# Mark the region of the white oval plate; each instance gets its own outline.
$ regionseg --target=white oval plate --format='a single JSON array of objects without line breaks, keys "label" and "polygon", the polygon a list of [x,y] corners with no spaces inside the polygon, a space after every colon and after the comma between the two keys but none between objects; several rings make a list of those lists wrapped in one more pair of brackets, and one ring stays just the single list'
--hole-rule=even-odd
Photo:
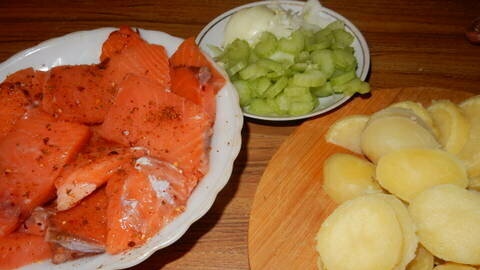
[{"label": "white oval plate", "polygon": [[[222,47],[224,36],[225,27],[230,17],[235,13],[240,10],[251,7],[261,5],[266,5],[279,4],[282,8],[296,12],[300,12],[306,2],[299,1],[283,0],[274,0],[272,1],[263,1],[251,3],[237,7],[226,12],[217,17],[202,29],[196,40],[200,47],[206,52],[213,56],[213,52],[209,49],[208,45],[212,45]],[[346,31],[350,32],[355,38],[352,45],[355,50],[355,56],[357,60],[358,66],[356,71],[357,75],[361,80],[365,80],[368,74],[370,66],[370,55],[368,46],[361,32],[347,19],[341,15],[327,8],[322,7],[322,11],[321,18],[327,22],[332,22],[336,20],[344,21],[345,25]],[[325,113],[341,105],[351,98],[351,96],[337,95],[319,98],[319,105],[310,113],[305,115],[290,117],[283,117],[261,116],[243,112],[245,116],[256,119],[274,121],[286,121],[303,119],[308,118]]]},{"label": "white oval plate", "polygon": [[[141,247],[116,255],[103,254],[71,261],[60,265],[54,265],[49,262],[42,262],[29,265],[22,268],[31,270],[46,269],[117,269],[126,268],[140,263],[156,251],[171,244],[180,238],[194,222],[203,216],[211,207],[218,193],[227,183],[231,175],[233,163],[239,152],[241,144],[241,129],[243,125],[243,118],[239,103],[238,96],[233,86],[230,82],[216,95],[217,111],[211,144],[209,173],[205,176],[193,192],[187,203],[186,210]],[[65,64],[83,64],[98,63],[102,43],[115,28],[102,28],[96,30],[76,32],[46,41],[34,47],[18,53],[0,65],[0,81],[3,81],[6,76],[20,69],[31,67],[42,70],[47,70],[52,67]],[[140,29],[141,36],[149,42],[163,45],[170,56],[183,40],[161,32]]]}]

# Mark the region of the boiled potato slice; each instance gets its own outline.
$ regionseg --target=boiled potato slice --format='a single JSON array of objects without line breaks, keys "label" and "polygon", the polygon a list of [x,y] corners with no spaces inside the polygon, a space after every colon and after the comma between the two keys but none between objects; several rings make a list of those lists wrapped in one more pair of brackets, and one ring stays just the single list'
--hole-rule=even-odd
[{"label": "boiled potato slice", "polygon": [[403,241],[402,228],[399,222],[394,209],[382,199],[374,195],[366,195],[348,201],[342,204],[325,220],[316,236],[317,243],[316,247],[325,268],[329,270],[347,270],[351,269],[362,270],[391,270],[399,263],[402,255],[402,247]]},{"label": "boiled potato slice", "polygon": [[451,153],[456,154],[460,152],[467,141],[469,136],[470,127],[470,123],[457,105],[448,100],[440,100],[438,101],[434,101],[431,106],[428,107],[428,110],[431,114],[436,127],[438,128],[438,137],[439,141],[443,146],[445,150]]},{"label": "boiled potato slice", "polygon": [[434,258],[432,254],[422,246],[418,245],[415,258],[408,265],[406,269],[407,270],[432,270],[434,266]]},{"label": "boiled potato slice", "polygon": [[470,177],[480,176],[480,94],[463,102],[459,105],[470,122],[470,127],[471,125],[469,137],[462,150],[458,155],[466,164],[468,173]]},{"label": "boiled potato slice", "polygon": [[401,101],[403,102],[398,102],[391,105],[390,106],[390,107],[397,108],[401,108],[406,109],[411,111],[424,121],[431,129],[434,133],[436,135],[438,135],[438,132],[434,124],[434,121],[431,116],[427,109],[420,103],[411,101]]},{"label": "boiled potato slice", "polygon": [[392,269],[399,270],[404,270],[407,265],[415,256],[415,252],[417,248],[418,244],[418,239],[416,235],[416,226],[413,221],[405,205],[398,199],[394,195],[380,194],[374,195],[382,199],[394,209],[402,230],[403,239],[402,256],[400,262]]},{"label": "boiled potato slice", "polygon": [[408,202],[418,193],[430,187],[441,184],[454,184],[466,189],[468,182],[468,177],[464,165],[453,155],[445,151],[436,149],[412,148],[408,149],[402,149],[394,151],[382,157],[379,161],[376,168],[376,177],[380,185],[391,193]]},{"label": "boiled potato slice", "polygon": [[480,264],[480,193],[466,190],[455,185],[448,184],[446,185],[440,185],[427,189],[416,196],[411,202],[409,207],[409,211],[417,227],[417,234],[422,245],[426,248],[435,256],[447,261],[459,263],[476,265]]},{"label": "boiled potato slice", "polygon": [[352,115],[340,119],[330,126],[325,136],[326,141],[333,144],[343,147],[353,152],[361,154],[360,140],[360,136],[367,122],[368,122],[369,116],[363,115]]},{"label": "boiled potato slice", "polygon": [[478,269],[472,266],[459,264],[451,263],[444,263],[446,264],[439,265],[434,268],[434,270],[476,270]]},{"label": "boiled potato slice", "polygon": [[337,153],[330,156],[324,163],[323,176],[324,174],[324,181],[323,188],[328,195],[335,201],[339,203],[349,200],[362,195],[381,192],[383,192],[374,179],[375,166],[368,161],[353,155],[340,153]]},{"label": "boiled potato slice", "polygon": [[[406,148],[440,148],[440,145],[431,131],[419,118],[407,110],[399,115],[391,110],[392,109],[402,110],[399,108],[390,108],[390,112],[386,110],[377,113],[371,117],[361,135],[361,148],[363,153],[372,161],[376,163],[380,157],[394,150]],[[406,115],[410,115],[408,118]]]}]

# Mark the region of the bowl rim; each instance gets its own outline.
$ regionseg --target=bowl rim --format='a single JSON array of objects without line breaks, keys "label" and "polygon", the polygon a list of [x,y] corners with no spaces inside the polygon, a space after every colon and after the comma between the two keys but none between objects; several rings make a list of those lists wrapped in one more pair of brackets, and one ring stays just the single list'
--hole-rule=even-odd
[{"label": "bowl rim", "polygon": [[[348,19],[342,15],[322,5],[322,12],[323,12],[332,17],[345,23],[345,27],[352,33],[359,44],[361,49],[359,53],[361,53],[363,57],[363,65],[358,67],[357,68],[357,76],[364,82],[370,72],[370,50],[365,38],[359,29]],[[231,9],[217,16],[204,27],[199,33],[196,38],[197,44],[201,45],[207,33],[213,29],[219,23],[227,19],[235,13],[243,9],[263,5],[270,5],[277,4],[281,6],[294,6],[303,7],[306,2],[294,0],[264,0],[245,4]],[[308,114],[297,116],[264,116],[253,114],[246,112],[242,109],[243,115],[252,119],[272,121],[293,121],[306,119],[324,114],[340,106],[348,101],[352,96],[337,95],[336,94],[337,100],[329,106],[322,109],[312,111]]]}]

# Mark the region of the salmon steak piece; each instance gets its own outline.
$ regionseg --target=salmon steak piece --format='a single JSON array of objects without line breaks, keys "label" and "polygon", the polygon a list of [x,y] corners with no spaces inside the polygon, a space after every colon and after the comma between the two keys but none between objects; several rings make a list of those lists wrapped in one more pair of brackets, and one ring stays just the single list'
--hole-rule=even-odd
[{"label": "salmon steak piece", "polygon": [[170,63],[172,67],[186,67],[203,68],[207,68],[211,75],[212,76],[208,79],[208,83],[212,86],[215,94],[219,92],[222,89],[226,82],[226,78],[216,69],[214,64],[209,60],[201,50],[196,43],[194,38],[191,37],[184,40],[179,46],[175,52],[170,58]]},{"label": "salmon steak piece", "polygon": [[210,74],[208,69],[202,68],[176,67],[178,68],[171,68],[170,77],[171,75],[171,86],[170,88],[172,92],[189,100],[203,108],[213,121],[215,119],[216,107],[216,102],[214,89],[211,85],[207,83],[210,78]]},{"label": "salmon steak piece", "polygon": [[2,84],[8,85],[10,88],[14,88],[21,91],[27,97],[29,101],[36,105],[42,100],[44,84],[45,84],[47,76],[47,72],[36,70],[30,67],[15,72],[7,76],[7,77]]},{"label": "salmon steak piece", "polygon": [[13,85],[9,84],[2,83],[0,86],[0,140],[4,137],[11,131],[18,119],[20,119],[26,112],[30,102],[23,92]]},{"label": "salmon steak piece", "polygon": [[110,34],[109,38],[105,42],[102,47],[102,52],[101,59],[106,68],[106,73],[104,76],[105,84],[117,86],[130,74],[146,77],[156,82],[163,87],[168,88],[170,84],[169,63],[167,52],[163,46],[155,44],[150,44],[141,38],[139,33],[134,31],[130,28],[123,27],[118,30]]},{"label": "salmon steak piece", "polygon": [[15,232],[2,238],[0,242],[0,269],[15,269],[22,266],[45,260],[50,259],[52,255],[49,244],[45,241],[43,236]]},{"label": "salmon steak piece", "polygon": [[147,148],[151,155],[179,167],[185,174],[198,179],[208,172],[208,162],[209,140],[211,135],[213,120],[206,114],[202,108],[187,99],[170,92],[154,82],[145,78],[136,76],[129,76],[121,85],[113,105],[107,114],[104,122],[100,127],[99,133],[106,139],[128,146],[139,146]]},{"label": "salmon steak piece", "polygon": [[97,190],[73,207],[65,211],[57,211],[51,214],[48,219],[48,227],[46,237],[47,241],[53,245],[53,263],[59,263],[72,259],[94,254],[103,253],[105,249],[107,230],[107,211],[108,201],[104,187]]},{"label": "salmon steak piece", "polygon": [[101,123],[107,111],[113,102],[114,97],[116,93],[116,88],[104,80],[105,69],[105,65],[101,63],[97,65],[67,65],[55,67],[48,71],[48,77],[43,90],[43,94],[42,109],[58,119],[89,124]]},{"label": "salmon steak piece", "polygon": [[28,217],[35,207],[43,205],[54,197],[54,180],[60,173],[64,165],[73,160],[76,155],[88,140],[90,133],[88,127],[80,124],[58,121],[38,109],[30,111],[16,123],[12,130],[0,142],[0,236],[4,236],[16,229],[19,224]]},{"label": "salmon steak piece", "polygon": [[133,167],[125,170],[123,175],[119,174],[110,179],[107,185],[107,194],[109,198],[108,209],[108,216],[107,253],[115,254],[140,245],[144,243],[175,217],[184,211],[186,202],[196,184],[185,177],[174,165],[151,157],[145,156],[137,159]]},{"label": "salmon steak piece", "polygon": [[124,146],[107,141],[97,135],[94,130],[92,137],[85,148],[79,153],[74,161],[64,166],[62,172],[55,182],[57,196],[56,203],[57,210],[62,211],[66,210],[74,206],[84,198],[89,195],[97,189],[105,184],[109,177],[126,164],[130,164],[135,157],[144,154],[143,150],[139,152]]}]

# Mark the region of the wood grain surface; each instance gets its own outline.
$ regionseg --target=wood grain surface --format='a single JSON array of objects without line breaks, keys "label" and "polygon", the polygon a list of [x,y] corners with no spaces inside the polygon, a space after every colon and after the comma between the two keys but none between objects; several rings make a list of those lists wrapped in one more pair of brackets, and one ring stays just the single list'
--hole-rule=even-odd
[{"label": "wood grain surface", "polygon": [[[464,0],[460,1],[440,0],[411,1],[405,0],[321,0],[323,5],[338,12],[351,20],[363,33],[370,47],[372,68],[368,79],[373,89],[414,86],[432,86],[480,93],[480,47],[468,43],[464,36],[465,27],[476,17],[480,15],[480,0]],[[253,1],[243,0],[222,1],[218,0],[178,0],[174,1],[142,0],[129,1],[123,0],[0,0],[0,63],[17,52],[33,46],[44,40],[63,35],[74,31],[94,29],[99,27],[127,25],[166,32],[179,37],[195,36],[208,22],[229,9]],[[171,246],[159,251],[133,269],[249,269],[247,246],[248,220],[256,188],[269,160],[283,142],[302,122],[275,124],[247,120],[243,132],[243,145],[229,183],[219,195],[213,207],[203,218],[196,222],[182,238]],[[299,269],[296,265],[290,269]]]},{"label": "wood grain surface", "polygon": [[323,162],[331,155],[335,153],[349,153],[349,151],[325,142],[324,136],[330,126],[337,120],[347,115],[362,114],[369,115],[395,102],[409,100],[421,103],[426,106],[430,105],[431,101],[437,99],[449,99],[456,103],[460,102],[473,95],[469,92],[446,90],[448,89],[411,87],[412,88],[398,88],[373,91],[369,98],[362,98],[358,97],[345,106],[325,116],[305,122],[285,141],[270,161],[258,185],[251,213],[249,227],[249,246],[250,265],[253,270],[268,269],[291,269],[292,264],[301,269],[315,269],[317,260],[314,237],[323,221],[337,206],[323,190]]}]

